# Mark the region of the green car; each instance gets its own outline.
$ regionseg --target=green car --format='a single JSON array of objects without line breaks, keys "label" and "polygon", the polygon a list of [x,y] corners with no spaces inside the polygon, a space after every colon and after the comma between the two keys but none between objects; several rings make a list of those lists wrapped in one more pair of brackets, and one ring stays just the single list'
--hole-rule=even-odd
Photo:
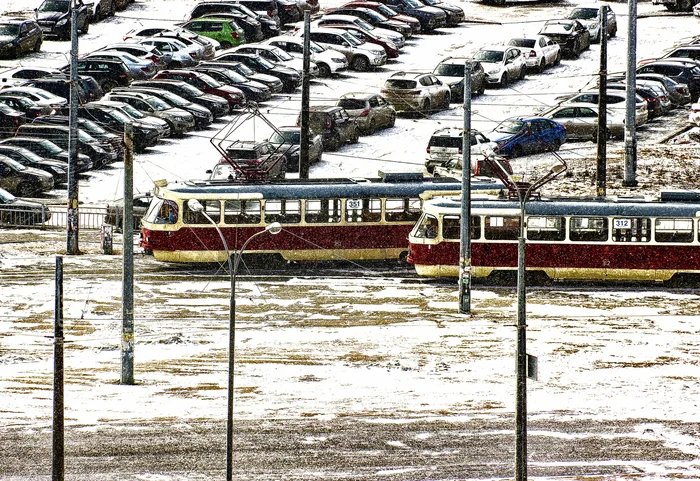
[{"label": "green car", "polygon": [[206,18],[198,18],[184,24],[182,27],[196,33],[213,39],[217,41],[221,44],[222,49],[226,49],[246,43],[244,30],[232,19]]}]

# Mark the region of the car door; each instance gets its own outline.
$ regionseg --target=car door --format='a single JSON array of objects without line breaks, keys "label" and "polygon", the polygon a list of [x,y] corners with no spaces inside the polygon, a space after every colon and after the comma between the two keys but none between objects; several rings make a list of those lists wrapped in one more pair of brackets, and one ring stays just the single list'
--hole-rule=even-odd
[{"label": "car door", "polygon": [[508,49],[504,52],[503,59],[503,67],[507,73],[509,80],[516,80],[519,76],[519,72],[517,68],[517,64],[515,62],[515,58],[513,49]]},{"label": "car door", "polygon": [[559,110],[552,115],[552,118],[566,127],[567,131],[567,137],[576,138],[580,138],[584,137],[585,126],[582,124],[587,120],[579,118],[579,114],[582,109],[575,107],[566,107]]}]

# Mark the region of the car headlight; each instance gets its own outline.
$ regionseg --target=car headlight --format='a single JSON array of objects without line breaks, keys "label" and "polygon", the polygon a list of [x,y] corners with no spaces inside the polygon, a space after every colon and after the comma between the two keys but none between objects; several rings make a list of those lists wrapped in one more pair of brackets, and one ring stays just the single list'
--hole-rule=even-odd
[{"label": "car headlight", "polygon": [[181,121],[183,122],[188,120],[188,117],[182,116],[177,116],[176,119],[177,121]]},{"label": "car headlight", "polygon": [[490,75],[496,74],[500,72],[500,68],[494,68],[489,70],[486,72]]},{"label": "car headlight", "polygon": [[54,167],[54,172],[58,174],[65,174],[66,172],[65,170],[59,167]]},{"label": "car headlight", "polygon": [[68,23],[68,18],[64,18],[56,22],[56,26],[62,26]]}]

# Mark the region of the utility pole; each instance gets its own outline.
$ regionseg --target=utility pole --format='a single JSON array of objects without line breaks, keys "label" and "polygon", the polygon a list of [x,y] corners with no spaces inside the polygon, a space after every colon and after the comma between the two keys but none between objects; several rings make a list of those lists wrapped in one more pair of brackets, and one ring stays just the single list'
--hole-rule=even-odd
[{"label": "utility pole", "polygon": [[134,332],[133,309],[133,186],[133,128],[131,122],[126,122],[124,128],[125,149],[124,162],[124,206],[122,231],[123,235],[123,270],[122,293],[122,344],[121,367],[121,383],[134,385]]},{"label": "utility pole", "polygon": [[470,158],[471,144],[471,61],[466,60],[464,70],[463,93],[463,106],[464,110],[462,148],[462,192],[460,238],[459,300],[459,312],[463,314],[471,314],[471,242],[470,235],[471,213],[471,162]]},{"label": "utility pole", "polygon": [[607,40],[608,35],[607,30],[608,26],[607,17],[607,5],[600,6],[601,25],[600,30],[600,41],[601,47],[600,56],[598,118],[597,133],[597,170],[596,174],[597,188],[597,197],[602,200],[606,195],[606,159],[607,125]]},{"label": "utility pole", "polygon": [[65,472],[64,439],[64,358],[63,315],[63,260],[62,256],[57,256],[55,272],[55,319],[54,342],[54,385],[52,447],[52,481],[63,481]]},{"label": "utility pole", "polygon": [[71,13],[71,40],[70,63],[70,75],[71,79],[70,86],[69,125],[69,152],[68,185],[67,189],[68,199],[66,227],[67,225],[67,239],[66,252],[70,255],[79,255],[79,193],[77,173],[78,139],[78,93],[77,89],[78,77],[77,67],[78,53],[78,11],[74,0],[70,3]]},{"label": "utility pole", "polygon": [[304,14],[303,58],[302,89],[301,107],[300,134],[299,179],[309,179],[309,106],[310,100],[309,96],[310,82],[309,70],[310,66],[310,12],[305,9]]},{"label": "utility pole", "polygon": [[636,78],[637,10],[637,0],[628,0],[628,47],[627,62],[626,85],[626,110],[625,133],[624,139],[625,149],[624,155],[625,163],[625,171],[623,185],[632,187],[637,185],[636,176],[637,154],[636,123]]}]

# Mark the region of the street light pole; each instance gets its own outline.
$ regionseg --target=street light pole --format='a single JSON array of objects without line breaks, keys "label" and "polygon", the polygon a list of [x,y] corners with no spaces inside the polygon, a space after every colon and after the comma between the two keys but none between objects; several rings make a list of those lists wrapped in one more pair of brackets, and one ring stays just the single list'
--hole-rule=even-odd
[{"label": "street light pole", "polygon": [[187,204],[191,211],[200,213],[213,225],[219,236],[226,252],[229,269],[230,279],[229,329],[228,385],[227,427],[226,481],[232,481],[233,473],[233,427],[234,391],[235,345],[235,322],[236,316],[235,289],[237,272],[242,254],[250,242],[255,238],[265,233],[276,234],[281,233],[282,227],[278,222],[267,225],[264,230],[255,233],[249,237],[235,253],[235,258],[233,262],[225,237],[217,224],[208,214],[200,202],[195,199],[189,199]]},{"label": "street light pole", "polygon": [[527,352],[526,347],[527,335],[526,312],[526,241],[525,234],[526,230],[525,219],[526,203],[533,191],[553,180],[566,170],[566,165],[561,158],[560,163],[553,165],[547,174],[531,184],[525,189],[521,188],[513,180],[513,185],[518,186],[517,190],[520,207],[520,216],[518,244],[517,306],[516,377],[516,417],[515,422],[516,440],[515,481],[527,481]]}]

